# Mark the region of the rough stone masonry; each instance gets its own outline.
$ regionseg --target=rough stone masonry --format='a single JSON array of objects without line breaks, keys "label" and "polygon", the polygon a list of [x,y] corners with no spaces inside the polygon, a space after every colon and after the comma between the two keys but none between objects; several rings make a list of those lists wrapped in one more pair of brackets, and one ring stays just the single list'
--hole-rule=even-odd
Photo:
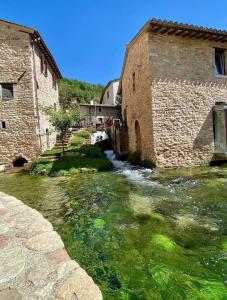
[{"label": "rough stone masonry", "polygon": [[0,21],[0,118],[0,163],[11,163],[17,158],[22,157],[27,160],[31,160],[38,157],[41,152],[53,146],[56,140],[56,132],[42,111],[43,106],[59,107],[57,79],[62,77],[48,49],[44,45],[38,32],[33,29],[4,21]]},{"label": "rough stone masonry", "polygon": [[53,229],[51,224],[37,211],[25,205],[19,200],[13,197],[0,192],[0,300],[102,300],[102,295],[99,289],[94,283],[92,279],[75,261],[71,260],[64,248],[64,244],[59,236]]},{"label": "rough stone masonry", "polygon": [[127,120],[129,143],[129,152],[138,152],[139,147],[141,159],[153,161],[157,167],[167,167],[190,166],[208,164],[212,160],[214,153],[214,141],[212,109],[216,102],[227,102],[227,75],[215,75],[215,51],[222,49],[225,62],[227,66],[227,32],[212,30],[200,27],[157,20],[152,20],[144,26],[127,47],[122,73],[119,90],[122,97],[122,114]]}]

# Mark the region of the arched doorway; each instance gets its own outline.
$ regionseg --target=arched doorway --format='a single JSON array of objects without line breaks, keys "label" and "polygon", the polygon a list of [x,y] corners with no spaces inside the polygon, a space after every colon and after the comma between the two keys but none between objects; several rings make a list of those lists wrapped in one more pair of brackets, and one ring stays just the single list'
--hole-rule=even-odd
[{"label": "arched doorway", "polygon": [[20,156],[16,158],[15,158],[13,162],[13,166],[16,167],[23,167],[25,163],[29,163],[28,162],[24,157]]},{"label": "arched doorway", "polygon": [[135,121],[135,126],[136,142],[136,151],[139,156],[141,156],[142,150],[141,132],[140,127],[138,120]]}]

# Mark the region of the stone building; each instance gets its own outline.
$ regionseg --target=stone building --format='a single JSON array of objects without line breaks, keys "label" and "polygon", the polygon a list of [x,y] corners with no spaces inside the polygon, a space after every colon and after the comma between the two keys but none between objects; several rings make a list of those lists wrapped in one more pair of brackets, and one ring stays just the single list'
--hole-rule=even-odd
[{"label": "stone building", "polygon": [[227,32],[195,26],[152,19],[145,25],[127,46],[119,87],[119,94],[122,98],[122,117],[128,128],[128,147],[130,152],[135,152],[144,160],[149,160],[159,167],[191,166],[210,163],[214,159],[226,159],[227,151],[226,142],[227,104],[227,59]]},{"label": "stone building", "polygon": [[109,81],[105,88],[104,89],[101,98],[100,104],[112,105],[116,105],[117,103],[117,95],[119,84],[119,79],[116,79]]},{"label": "stone building", "polygon": [[82,126],[85,127],[100,125],[107,127],[111,126],[113,122],[113,119],[115,119],[119,118],[120,112],[119,113],[119,109],[116,105],[98,104],[81,104],[79,105],[81,112],[84,114],[85,118],[83,122],[82,120]]},{"label": "stone building", "polygon": [[52,106],[57,109],[59,105],[57,80],[61,78],[61,74],[55,62],[53,57],[38,32],[34,29],[0,20],[0,25],[0,163],[10,163],[15,162],[19,159],[28,161],[38,157],[41,152],[53,146],[56,140],[56,133],[50,124],[47,117],[43,113],[41,109],[44,106]]},{"label": "stone building", "polygon": [[119,84],[119,79],[115,79],[110,81],[109,81],[107,85],[105,87],[101,96],[100,102],[99,104],[93,103],[93,101],[92,100],[90,104],[80,104],[80,109],[84,115],[85,119],[82,123],[82,125],[86,127],[88,126],[103,125],[107,127],[111,126],[113,122],[114,119],[118,119],[120,116],[119,107],[117,106],[118,102],[118,95],[117,95]]}]

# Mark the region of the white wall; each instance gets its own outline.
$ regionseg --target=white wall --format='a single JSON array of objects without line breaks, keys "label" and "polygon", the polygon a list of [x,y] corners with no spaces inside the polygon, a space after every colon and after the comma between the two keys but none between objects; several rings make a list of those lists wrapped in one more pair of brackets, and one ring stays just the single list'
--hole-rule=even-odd
[{"label": "white wall", "polygon": [[[103,97],[103,101],[102,103],[106,105],[116,105],[116,97],[118,89],[119,83],[119,81],[114,81],[116,82],[112,82],[108,87],[105,92]],[[109,91],[109,97],[108,99],[107,95]]]}]

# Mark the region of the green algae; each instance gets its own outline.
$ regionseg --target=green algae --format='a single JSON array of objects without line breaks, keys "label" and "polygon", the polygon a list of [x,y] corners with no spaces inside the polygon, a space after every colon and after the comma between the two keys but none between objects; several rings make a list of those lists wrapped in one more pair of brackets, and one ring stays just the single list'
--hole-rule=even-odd
[{"label": "green algae", "polygon": [[103,229],[104,225],[105,225],[105,221],[101,219],[95,219],[94,221],[94,225],[95,229]]},{"label": "green algae", "polygon": [[71,177],[53,178],[23,175],[0,175],[0,190],[15,195],[29,205],[39,210],[53,223],[54,227],[60,234],[71,257],[77,260],[101,288],[105,300],[158,300],[223,300],[227,299],[226,280],[227,276],[226,247],[227,219],[226,213],[227,207],[227,167],[209,168],[202,167],[189,169],[159,170],[153,175],[160,184],[151,185],[147,186],[130,182],[125,178],[112,172],[89,174],[82,174],[75,178]]},{"label": "green algae", "polygon": [[174,244],[171,240],[171,239],[165,236],[160,234],[157,234],[152,237],[152,243],[159,248],[163,250],[165,250],[169,252],[171,252],[175,249],[175,245]]}]

